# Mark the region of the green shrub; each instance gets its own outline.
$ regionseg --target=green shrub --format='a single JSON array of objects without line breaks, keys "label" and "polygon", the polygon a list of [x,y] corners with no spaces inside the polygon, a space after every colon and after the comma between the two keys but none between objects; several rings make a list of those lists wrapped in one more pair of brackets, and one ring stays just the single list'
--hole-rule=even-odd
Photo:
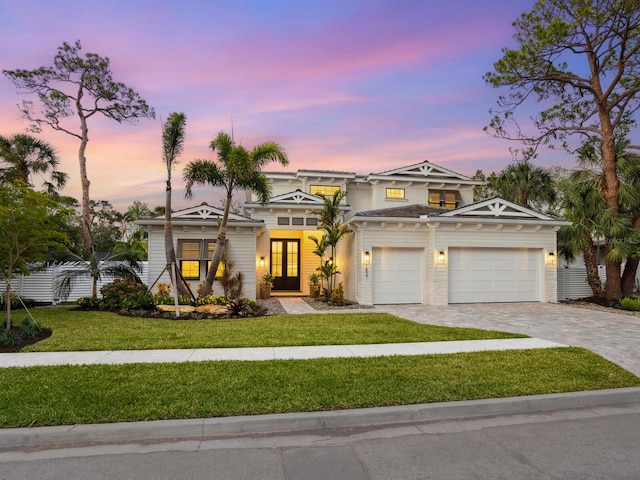
[{"label": "green shrub", "polygon": [[76,301],[78,308],[82,310],[95,310],[99,309],[100,305],[100,299],[93,297],[82,297]]},{"label": "green shrub", "polygon": [[636,311],[640,311],[640,298],[631,298],[627,297],[620,300],[620,306],[622,309]]},{"label": "green shrub", "polygon": [[145,285],[130,279],[117,279],[112,282],[102,287],[101,292],[103,297],[100,303],[100,308],[106,310],[115,310],[119,309],[134,310],[141,310],[153,308],[154,304],[153,298]]},{"label": "green shrub", "polygon": [[40,330],[40,328],[31,318],[27,317],[22,322],[20,328],[22,334],[22,338],[33,338],[37,335]]},{"label": "green shrub", "polygon": [[344,288],[343,284],[341,281],[336,288],[332,292],[328,303],[332,305],[342,306],[345,305]]},{"label": "green shrub", "polygon": [[18,340],[20,340],[20,334],[16,329],[7,330],[3,327],[0,331],[0,347],[10,347],[15,345]]},{"label": "green shrub", "polygon": [[199,297],[196,302],[196,306],[209,305],[227,305],[230,301],[224,296],[215,296],[210,294],[202,297]]},{"label": "green shrub", "polygon": [[[174,305],[175,301],[173,296],[155,295],[152,300],[153,300],[153,304],[158,305]],[[190,297],[185,295],[178,295],[178,301],[179,305],[190,305],[191,301]]]}]

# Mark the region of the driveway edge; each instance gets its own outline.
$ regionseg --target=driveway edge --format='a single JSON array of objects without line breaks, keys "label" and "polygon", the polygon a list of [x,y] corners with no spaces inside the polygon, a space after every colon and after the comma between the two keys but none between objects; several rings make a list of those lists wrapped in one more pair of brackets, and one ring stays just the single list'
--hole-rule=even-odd
[{"label": "driveway edge", "polygon": [[373,427],[497,416],[498,415],[527,414],[554,411],[640,403],[640,387],[538,395],[492,399],[461,401],[332,411],[180,420],[172,420],[26,428],[0,429],[0,450],[31,449],[56,446],[86,446],[103,444],[156,443],[252,435],[280,434],[342,428]]}]

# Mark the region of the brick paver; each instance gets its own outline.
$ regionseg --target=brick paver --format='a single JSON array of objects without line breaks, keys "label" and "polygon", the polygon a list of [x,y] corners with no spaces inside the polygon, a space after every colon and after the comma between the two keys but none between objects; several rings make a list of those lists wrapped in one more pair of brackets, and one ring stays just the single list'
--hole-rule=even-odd
[{"label": "brick paver", "polygon": [[376,306],[376,311],[384,311],[416,322],[459,327],[471,327],[520,333],[539,338],[570,345],[584,347],[622,366],[636,375],[640,375],[640,317],[622,314],[604,312],[571,306],[566,304],[528,303],[514,303],[510,304],[473,304],[438,306],[408,305],[392,305]]}]

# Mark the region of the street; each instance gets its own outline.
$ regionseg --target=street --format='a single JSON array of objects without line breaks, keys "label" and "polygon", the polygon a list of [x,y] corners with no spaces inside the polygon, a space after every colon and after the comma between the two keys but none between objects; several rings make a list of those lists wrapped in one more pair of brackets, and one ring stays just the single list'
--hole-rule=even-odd
[{"label": "street", "polygon": [[245,436],[174,442],[152,442],[139,444],[81,445],[59,448],[0,451],[0,478],[4,480],[61,479],[71,480],[88,479],[143,479],[306,480],[325,479],[329,480],[480,479],[544,479],[639,479],[640,472],[640,402],[616,407],[600,407],[532,414],[508,415],[479,419],[410,424],[371,429],[325,430],[285,435]]}]

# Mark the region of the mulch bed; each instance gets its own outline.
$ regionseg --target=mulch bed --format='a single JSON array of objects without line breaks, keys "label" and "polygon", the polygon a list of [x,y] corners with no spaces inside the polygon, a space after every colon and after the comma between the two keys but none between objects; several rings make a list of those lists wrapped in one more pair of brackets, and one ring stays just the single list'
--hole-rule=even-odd
[{"label": "mulch bed", "polygon": [[13,346],[5,346],[7,347],[0,346],[0,353],[11,353],[18,352],[26,346],[31,345],[50,337],[52,335],[52,331],[50,329],[42,328],[36,335],[35,337],[30,338],[26,338],[18,340]]}]

